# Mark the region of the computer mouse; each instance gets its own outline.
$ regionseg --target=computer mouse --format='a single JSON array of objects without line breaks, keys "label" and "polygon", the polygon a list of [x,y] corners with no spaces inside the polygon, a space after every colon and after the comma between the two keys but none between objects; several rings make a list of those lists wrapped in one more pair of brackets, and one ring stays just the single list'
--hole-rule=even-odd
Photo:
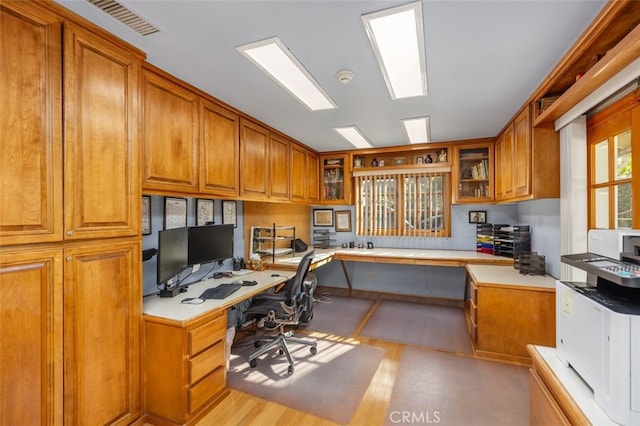
[{"label": "computer mouse", "polygon": [[272,274],[271,273],[271,277],[281,277],[281,275],[276,273]]},{"label": "computer mouse", "polygon": [[186,298],[182,300],[181,299],[181,303],[186,304],[200,304],[204,302],[204,299],[198,298]]}]

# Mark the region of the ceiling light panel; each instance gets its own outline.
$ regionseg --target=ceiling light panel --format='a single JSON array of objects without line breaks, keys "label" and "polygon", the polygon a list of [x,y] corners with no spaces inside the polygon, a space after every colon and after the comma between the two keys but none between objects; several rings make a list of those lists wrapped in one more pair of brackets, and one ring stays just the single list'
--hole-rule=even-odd
[{"label": "ceiling light panel", "polygon": [[318,83],[290,51],[278,37],[273,38],[241,46],[236,49],[246,57],[312,111],[337,108],[336,104],[331,100]]},{"label": "ceiling light panel", "polygon": [[333,129],[349,142],[357,148],[370,148],[373,146],[371,143],[362,133],[356,126],[347,126],[343,127],[335,128]]},{"label": "ceiling light panel", "polygon": [[427,95],[426,60],[421,1],[364,15],[361,17],[374,52],[392,99],[397,99]]},{"label": "ceiling light panel", "polygon": [[429,133],[430,119],[427,115],[426,117],[420,117],[408,119],[401,120],[404,128],[405,133],[410,143],[423,143],[430,142]]}]

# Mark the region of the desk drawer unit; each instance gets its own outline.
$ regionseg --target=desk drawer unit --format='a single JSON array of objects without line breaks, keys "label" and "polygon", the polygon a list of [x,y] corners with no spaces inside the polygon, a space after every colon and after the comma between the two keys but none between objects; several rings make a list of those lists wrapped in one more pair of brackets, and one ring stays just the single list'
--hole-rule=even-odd
[{"label": "desk drawer unit", "polygon": [[182,425],[196,423],[208,409],[224,397],[227,384],[226,379],[226,310],[221,310],[188,322],[176,322],[146,318],[146,405],[148,422],[154,424]]}]

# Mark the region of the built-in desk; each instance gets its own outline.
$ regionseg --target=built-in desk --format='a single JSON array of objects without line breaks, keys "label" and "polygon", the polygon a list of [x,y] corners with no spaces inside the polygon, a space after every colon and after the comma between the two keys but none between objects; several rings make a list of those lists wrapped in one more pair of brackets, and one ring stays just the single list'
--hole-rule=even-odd
[{"label": "built-in desk", "polygon": [[[173,425],[194,424],[229,393],[226,380],[226,361],[227,309],[257,294],[283,283],[296,274],[296,270],[268,270],[231,278],[211,279],[188,285],[188,291],[173,298],[161,298],[156,295],[148,296],[144,299],[143,312],[145,331],[145,387],[147,419],[155,425]],[[236,279],[257,281],[257,285],[243,287],[225,299],[210,299],[199,305],[182,304],[180,300],[190,297],[197,297],[208,288],[230,282]]]},{"label": "built-in desk", "polygon": [[[388,248],[355,249],[334,248],[336,249],[317,249],[311,268],[317,268],[333,260],[339,260],[349,289],[352,289],[352,283],[344,262],[367,262],[412,265],[444,266],[463,267],[470,264],[495,265],[513,265],[513,259],[465,250],[443,250]],[[275,268],[295,268],[302,257],[276,257],[275,262],[268,266]]]},{"label": "built-in desk", "polygon": [[525,346],[529,344],[555,346],[555,279],[549,276],[523,275],[512,266],[480,265],[466,265],[468,276],[465,303],[465,316],[475,355],[508,361],[526,365],[530,364],[530,357]]}]

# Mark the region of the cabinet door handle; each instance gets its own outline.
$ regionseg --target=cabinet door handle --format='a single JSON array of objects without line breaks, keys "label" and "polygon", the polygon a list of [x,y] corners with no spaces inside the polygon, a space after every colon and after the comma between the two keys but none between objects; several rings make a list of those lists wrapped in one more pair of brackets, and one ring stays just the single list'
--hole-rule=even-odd
[{"label": "cabinet door handle", "polygon": [[72,236],[73,235],[73,231],[71,230],[69,230],[65,233],[69,236]]},{"label": "cabinet door handle", "polygon": [[73,259],[73,257],[71,256],[67,256],[66,259],[68,261],[72,261]]}]

